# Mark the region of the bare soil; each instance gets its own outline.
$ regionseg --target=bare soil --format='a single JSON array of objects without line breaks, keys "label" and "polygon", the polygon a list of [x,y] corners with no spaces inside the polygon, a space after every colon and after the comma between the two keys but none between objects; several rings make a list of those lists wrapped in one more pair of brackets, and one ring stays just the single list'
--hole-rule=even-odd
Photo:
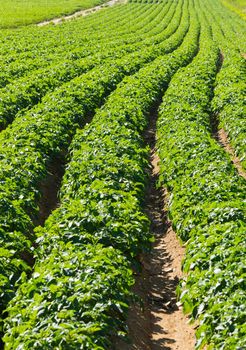
[{"label": "bare soil", "polygon": [[41,225],[42,226],[53,210],[55,210],[59,205],[59,201],[58,194],[61,184],[62,178],[64,174],[65,162],[65,157],[63,154],[60,159],[56,158],[48,166],[48,174],[46,178],[41,182],[40,187],[41,195],[39,203],[38,202],[39,210],[38,217],[33,220],[35,226]]},{"label": "bare soil", "polygon": [[134,288],[134,292],[141,298],[142,302],[131,305],[127,323],[129,331],[129,344],[119,339],[114,344],[114,349],[119,350],[193,350],[195,347],[195,325],[190,325],[188,317],[183,314],[181,305],[176,298],[176,289],[179,282],[183,275],[181,268],[181,263],[184,257],[185,250],[182,246],[172,228],[171,223],[167,218],[167,208],[168,194],[166,190],[158,189],[156,185],[159,173],[159,159],[156,153],[155,146],[156,113],[154,113],[149,129],[146,135],[146,142],[151,146],[151,163],[152,167],[149,186],[146,198],[146,211],[151,221],[151,231],[155,238],[151,252],[140,257],[142,269],[141,273],[136,276],[136,282]]},{"label": "bare soil", "polygon": [[44,26],[52,23],[56,25],[61,23],[65,21],[68,21],[74,19],[78,17],[85,16],[109,6],[112,6],[117,3],[124,3],[127,1],[125,0],[111,0],[101,5],[99,5],[89,9],[83,10],[78,11],[70,15],[52,19],[53,20],[45,21],[41,22],[36,25],[39,26]]}]

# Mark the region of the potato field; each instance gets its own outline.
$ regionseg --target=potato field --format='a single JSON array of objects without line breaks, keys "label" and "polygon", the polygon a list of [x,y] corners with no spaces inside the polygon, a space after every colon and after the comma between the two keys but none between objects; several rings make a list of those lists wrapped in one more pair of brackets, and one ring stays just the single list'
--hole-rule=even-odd
[{"label": "potato field", "polygon": [[[130,350],[193,349],[246,350],[246,157],[246,21],[219,0],[146,0],[115,3],[87,16],[40,27],[35,24],[10,29],[0,28],[0,308],[0,348],[7,350]],[[194,331],[194,347],[172,347],[163,337],[158,346],[153,344],[149,335],[149,345],[134,346],[134,327],[128,323],[133,305],[141,305],[141,297],[134,289],[135,280],[144,269],[143,256],[153,256],[152,247],[157,238],[153,228],[156,220],[149,214],[154,205],[149,192],[158,190],[161,224],[171,227],[186,251],[182,264],[183,276],[174,278],[173,289],[177,296],[177,301],[164,300],[166,306],[180,307],[188,316]],[[160,299],[152,298],[152,304],[164,307]],[[157,170],[153,174],[153,157],[156,161]]]}]

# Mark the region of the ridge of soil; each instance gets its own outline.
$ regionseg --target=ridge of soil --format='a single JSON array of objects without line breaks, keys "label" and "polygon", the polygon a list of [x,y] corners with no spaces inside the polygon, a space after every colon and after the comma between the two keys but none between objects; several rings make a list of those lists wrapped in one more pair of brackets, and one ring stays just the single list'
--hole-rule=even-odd
[{"label": "ridge of soil", "polygon": [[41,27],[52,23],[56,25],[62,23],[62,22],[71,20],[78,17],[85,16],[102,9],[106,7],[115,5],[117,3],[126,3],[126,0],[111,0],[101,5],[96,6],[85,10],[80,10],[70,15],[60,17],[52,19],[53,20],[44,21],[37,24],[37,26]]},{"label": "ridge of soil", "polygon": [[114,349],[121,350],[193,350],[195,347],[195,325],[190,326],[188,317],[183,314],[181,304],[177,301],[176,294],[176,289],[179,282],[183,275],[181,268],[181,263],[184,257],[185,249],[181,245],[167,217],[167,209],[163,206],[167,206],[168,194],[166,190],[161,189],[156,186],[159,174],[158,158],[155,147],[156,139],[156,127],[157,111],[154,111],[151,116],[150,125],[145,137],[146,141],[151,146],[151,164],[149,188],[147,189],[146,200],[146,212],[151,221],[151,231],[155,238],[151,252],[142,255],[139,259],[142,267],[141,273],[136,275],[136,282],[132,291],[141,298],[142,303],[135,303],[130,306],[127,323],[129,338],[129,343],[119,340],[114,341]]}]

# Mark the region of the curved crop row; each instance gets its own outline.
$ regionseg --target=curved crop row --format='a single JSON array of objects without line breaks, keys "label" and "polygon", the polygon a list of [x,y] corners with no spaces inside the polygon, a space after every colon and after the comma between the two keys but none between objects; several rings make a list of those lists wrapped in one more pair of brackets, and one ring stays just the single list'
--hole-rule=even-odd
[{"label": "curved crop row", "polygon": [[[241,20],[238,16],[234,14],[223,6],[219,1],[213,2],[215,1],[208,0],[207,5],[209,9],[209,15],[211,16],[218,22],[227,41],[231,41],[234,50],[237,46],[242,52],[245,52],[246,45],[245,44],[245,28],[246,26],[245,21]],[[223,40],[218,43],[223,46]],[[210,23],[213,25],[213,22]]]},{"label": "curved crop row", "polygon": [[16,59],[22,58],[24,60],[29,57],[35,58],[38,52],[40,56],[50,54],[65,54],[73,49],[77,46],[88,46],[88,44],[103,44],[106,39],[110,36],[111,40],[120,40],[125,37],[126,38],[130,35],[134,40],[134,34],[146,33],[144,24],[149,22],[148,16],[152,20],[158,8],[162,10],[163,6],[155,5],[129,5],[131,4],[113,7],[98,13],[75,21],[67,22],[62,25],[39,28],[34,27],[22,29],[12,32],[4,31],[4,36],[2,42],[7,36],[8,40],[4,45],[1,41],[1,56],[6,63],[11,62]]},{"label": "curved crop row", "polygon": [[[147,47],[155,43],[153,39],[147,38],[144,42],[133,45],[126,45],[126,43],[121,46],[116,42],[110,49],[102,50],[96,55],[87,57],[86,58],[64,61],[58,65],[51,66],[46,69],[35,72],[33,74],[13,82],[13,84],[9,84],[6,88],[1,90],[0,95],[0,129],[2,129],[13,120],[17,112],[25,108],[29,108],[40,101],[47,91],[51,91],[56,87],[67,81],[68,81],[100,64],[101,60],[108,58],[110,60],[120,57],[128,52],[139,50],[143,47]],[[175,17],[156,39],[157,42],[165,39],[176,31],[180,22],[181,10],[181,6],[179,6]],[[150,50],[156,51],[158,48],[149,49]],[[163,28],[163,23],[159,25]],[[77,53],[75,57],[77,59]]]},{"label": "curved crop row", "polygon": [[[55,51],[51,44],[50,49],[45,51],[45,55],[42,55],[39,50],[35,49],[35,58],[32,51],[31,55],[25,52],[25,55],[18,55],[14,61],[12,56],[8,57],[9,65],[6,61],[6,57],[3,57],[2,62],[0,62],[0,66],[2,66],[2,70],[0,74],[0,87],[3,87],[12,81],[23,76],[27,76],[31,74],[40,74],[40,71],[35,72],[35,70],[39,70],[48,66],[56,64],[62,61],[66,62],[69,58],[75,59],[76,58],[80,58],[98,51],[101,46],[98,42],[94,43],[90,40],[81,45],[81,35],[77,35],[69,46],[68,41],[55,48]],[[144,14],[142,22],[135,14],[135,19],[128,18],[132,26],[140,21],[142,28],[151,23],[152,15],[150,18],[148,10]],[[118,46],[126,44],[130,41],[128,33],[127,39],[123,36],[120,40],[117,38]],[[103,49],[112,42],[114,42],[112,38],[108,35],[110,40],[105,40],[103,44]],[[49,33],[50,40],[48,42],[57,41],[56,36],[51,39],[51,35]],[[135,33],[135,41],[138,41],[138,37]],[[36,42],[39,38],[39,36],[32,41]],[[109,26],[108,34],[112,31]],[[121,28],[120,23],[118,25],[118,30]],[[52,69],[52,66],[49,68]]]},{"label": "curved crop row", "polygon": [[[42,55],[40,51],[35,48],[35,58],[32,51],[31,55],[26,52],[24,56],[18,54],[18,56],[13,62],[13,56],[8,57],[8,60],[11,60],[9,65],[7,64],[5,56],[1,63],[3,69],[0,75],[0,87],[3,87],[12,81],[20,77],[25,76],[31,80],[32,80],[31,74],[42,74],[38,71],[34,71],[38,69],[45,68],[50,65],[58,64],[58,62],[65,61],[64,64],[69,58],[74,59],[81,58],[87,55],[90,55],[98,51],[100,45],[99,41],[91,40],[90,36],[83,44],[81,38],[81,34],[76,36],[73,32],[73,41],[70,37],[71,44],[69,46],[66,39],[64,43],[64,41],[55,49],[50,45],[49,50],[45,50],[45,55]],[[157,7],[154,11],[149,6],[149,10],[144,12],[142,20],[135,15],[127,16],[128,20],[130,21],[130,25],[128,29],[130,31],[137,25],[141,24],[141,33],[147,26],[146,30],[149,30],[150,22],[153,27],[155,27],[154,23],[151,23],[153,18],[156,20],[156,14],[159,12]],[[138,42],[140,33],[134,35],[134,42],[128,32],[126,36],[117,37],[117,42],[118,46],[129,43]],[[106,32],[109,39],[103,41],[103,50],[105,50],[105,45],[110,47],[111,42],[115,47],[115,43],[111,35],[109,35],[112,31],[112,27],[109,27]],[[50,44],[57,41],[57,37],[49,34]],[[41,39],[39,34],[32,42],[37,42]],[[119,22],[117,28],[118,32],[122,26]],[[84,37],[85,33],[81,27],[81,29]],[[111,18],[109,23],[114,23]],[[154,12],[151,16],[149,12]],[[51,65],[50,69],[54,69]]]},{"label": "curved crop row", "polygon": [[[53,262],[60,250],[69,258],[74,256],[74,251],[90,251],[92,245],[100,243],[105,247],[109,247],[113,250],[118,249],[131,261],[138,251],[148,244],[150,237],[148,227],[148,220],[141,210],[141,206],[145,191],[145,176],[144,169],[147,165],[148,154],[141,135],[147,124],[146,115],[170,80],[172,75],[180,66],[188,63],[196,53],[199,28],[194,12],[190,10],[192,14],[191,27],[183,43],[174,53],[157,59],[139,71],[136,75],[126,78],[108,99],[104,107],[98,111],[91,124],[78,131],[72,143],[72,159],[67,168],[63,183],[60,208],[53,213],[47,222],[44,229],[39,229],[37,260],[32,278],[27,282],[24,276],[16,297],[8,308],[9,315],[5,337],[6,349],[16,349],[19,345],[24,349],[31,347],[36,349],[53,348],[61,344],[61,348],[77,349],[79,345],[85,349],[104,349],[109,347],[109,336],[122,331],[122,322],[127,305],[121,306],[120,301],[124,302],[129,294],[129,284],[123,291],[113,284],[115,294],[121,299],[115,301],[111,295],[106,292],[103,296],[94,292],[97,283],[107,272],[107,268],[99,271],[95,284],[90,280],[92,293],[88,293],[87,280],[94,265],[93,259],[88,261],[87,272],[78,280],[76,271],[80,270],[79,261],[73,261],[73,269],[68,267],[66,276],[58,272]],[[110,275],[120,273],[120,265],[116,271],[112,269]],[[59,293],[67,297],[59,299]],[[32,312],[40,305],[36,314]],[[34,297],[38,292],[39,300]],[[76,335],[84,334],[84,338]]]},{"label": "curved crop row", "polygon": [[[139,35],[148,23],[155,17],[150,16],[154,9],[150,6],[130,11],[126,11],[122,9],[121,12],[120,20],[117,20],[117,28],[115,28],[116,19],[119,17],[119,13],[109,16],[105,11],[105,16],[98,22],[98,16],[93,16],[94,19],[88,29],[93,27],[94,40],[89,30],[87,33],[82,22],[77,23],[76,30],[69,29],[69,24],[65,25],[62,31],[58,32],[51,27],[50,30],[40,29],[35,33],[35,38],[32,31],[30,37],[25,38],[25,34],[30,29],[23,29],[14,36],[10,36],[10,42],[6,45],[6,51],[5,55],[0,56],[0,63],[2,70],[0,77],[1,86],[7,83],[13,77],[20,77],[34,69],[41,68],[47,66],[47,62],[52,63],[58,62],[61,58],[66,59],[73,57],[77,51],[77,57],[82,49],[82,55],[88,51],[88,56],[91,52],[91,47],[100,47],[99,37],[103,29],[103,22],[108,24],[104,30],[104,34],[108,37],[103,39],[103,44],[108,41],[109,35],[111,41],[120,39],[124,44],[124,40],[129,40],[129,31],[136,29],[141,25]],[[122,36],[122,30],[125,29],[126,20],[131,22],[128,26],[128,32]],[[13,43],[15,36],[18,42],[17,49]],[[0,48],[3,53],[3,44],[1,43]],[[28,48],[29,41],[31,45],[30,50]],[[40,47],[40,42],[45,48]],[[24,50],[24,52],[19,51]]]},{"label": "curved crop row", "polygon": [[85,0],[82,2],[78,0],[69,0],[71,1],[62,0],[58,1],[54,0],[50,3],[39,3],[35,2],[19,3],[18,1],[14,4],[10,1],[4,1],[1,5],[0,30],[3,30],[7,28],[14,30],[19,27],[34,25],[42,21],[46,21],[54,19],[54,18],[72,15],[78,11],[85,11],[89,13],[95,9],[98,9],[108,7],[108,0]]},{"label": "curved crop row", "polygon": [[224,129],[228,134],[229,140],[235,151],[236,155],[238,155],[241,161],[242,166],[246,169],[246,130],[245,123],[246,107],[245,103],[246,81],[241,78],[246,76],[246,70],[245,59],[238,54],[238,52],[233,52],[231,49],[226,57],[225,57],[221,71],[220,71],[216,80],[216,86],[214,91],[213,108],[214,113],[218,116],[219,122],[219,127]]},{"label": "curved crop row", "polygon": [[[149,50],[131,54],[122,59],[116,60],[112,63],[103,65],[72,81],[44,99],[43,103],[24,115],[16,118],[15,122],[0,135],[1,157],[1,215],[0,222],[2,233],[1,244],[3,248],[1,263],[1,272],[4,282],[1,286],[1,293],[3,297],[2,310],[7,301],[13,296],[14,284],[20,273],[27,268],[20,263],[30,249],[31,244],[28,234],[33,226],[32,220],[38,213],[37,203],[40,196],[39,184],[47,175],[47,164],[67,147],[71,138],[75,132],[78,125],[82,125],[85,120],[85,116],[90,113],[101,104],[106,95],[116,87],[117,83],[126,75],[132,74],[147,62],[152,61],[159,53],[169,51],[171,47],[171,37],[165,49],[164,43],[161,50]],[[189,25],[187,11],[183,18],[181,28],[173,39],[173,46],[176,47],[181,43]],[[191,53],[187,53],[188,58]],[[10,252],[7,247],[11,247]]]},{"label": "curved crop row", "polygon": [[226,153],[211,136],[210,117],[210,104],[213,94],[213,86],[216,76],[219,59],[219,51],[204,23],[200,43],[200,52],[193,62],[186,68],[180,70],[174,77],[165,95],[159,112],[158,129],[158,152],[160,157],[161,177],[161,184],[165,184],[171,193],[169,214],[174,228],[181,239],[187,241],[187,252],[183,268],[188,274],[179,291],[184,308],[192,317],[199,320],[197,348],[201,348],[209,342],[211,349],[242,349],[245,345],[246,328],[243,320],[245,315],[245,282],[244,277],[245,245],[245,206],[242,200],[245,195],[245,181],[239,177]]},{"label": "curved crop row", "polygon": [[238,50],[235,46],[235,42],[238,43],[239,48],[242,41],[240,38],[236,38],[237,34],[233,34],[225,21],[220,26],[215,24],[213,19],[210,20],[214,36],[222,52],[223,60],[221,70],[217,76],[215,84],[214,97],[212,102],[213,112],[218,119],[219,123],[219,128],[223,128],[227,133],[229,137],[229,140],[234,149],[236,154],[241,160],[243,166],[246,170],[246,140],[245,117],[246,110],[245,103],[245,99],[246,83],[244,78],[246,73],[245,57],[244,59]]},{"label": "curved crop row", "polygon": [[[24,75],[26,71],[30,75],[31,70],[40,67],[56,62],[62,58],[66,60],[82,57],[86,54],[88,55],[101,50],[103,44],[103,50],[105,50],[105,46],[108,42],[117,41],[119,45],[138,42],[147,36],[160,32],[161,26],[154,25],[161,19],[164,20],[164,16],[169,8],[175,9],[176,3],[167,3],[166,6],[142,6],[141,11],[145,10],[140,19],[134,11],[128,15],[127,19],[129,23],[125,31],[125,26],[121,26],[121,22],[117,20],[117,26],[116,30],[109,26],[103,30],[102,23],[115,23],[114,18],[104,18],[101,24],[92,22],[90,28],[93,26],[94,34],[104,32],[105,37],[101,43],[97,34],[93,40],[89,32],[86,36],[82,22],[76,25],[76,31],[72,30],[68,23],[63,37],[59,32],[59,45],[54,46],[57,42],[57,32],[49,31],[44,41],[49,43],[49,47],[45,49],[44,56],[41,49],[36,47],[40,41],[42,42],[42,31],[37,33],[35,38],[31,37],[32,43],[35,47],[30,51],[25,50],[23,54],[18,53],[13,58],[13,41],[9,47],[10,52],[7,58],[3,57],[0,64],[4,67],[0,76],[0,81],[2,86],[11,81],[11,76],[13,79]],[[21,45],[26,48],[28,43],[24,41]],[[125,33],[124,35],[119,31],[124,27]],[[19,35],[21,40],[24,33],[23,30]],[[123,13],[119,16],[122,18]],[[139,28],[137,32],[135,28]],[[8,68],[8,61],[10,65]]]},{"label": "curved crop row", "polygon": [[[15,30],[4,30],[0,31],[1,39],[1,57],[13,54],[20,54],[37,50],[40,52],[48,50],[54,50],[62,44],[64,43],[68,46],[74,43],[70,38],[71,33],[76,36],[80,36],[82,43],[92,39],[94,34],[96,40],[103,36],[103,32],[106,31],[110,28],[113,30],[117,30],[118,21],[119,15],[122,14],[122,20],[118,23],[122,26],[122,30],[127,31],[123,28],[126,23],[129,16],[133,15],[133,19],[137,17],[136,14],[141,15],[146,11],[147,6],[143,7],[139,6],[130,7],[125,5],[123,6],[116,6],[89,16],[76,20],[76,24],[71,21],[58,26],[47,26],[40,28],[36,26],[32,26]],[[94,25],[96,29],[100,27],[102,31],[101,35],[93,30]],[[56,37],[59,41],[51,40]],[[33,40],[38,37],[40,40]]]}]

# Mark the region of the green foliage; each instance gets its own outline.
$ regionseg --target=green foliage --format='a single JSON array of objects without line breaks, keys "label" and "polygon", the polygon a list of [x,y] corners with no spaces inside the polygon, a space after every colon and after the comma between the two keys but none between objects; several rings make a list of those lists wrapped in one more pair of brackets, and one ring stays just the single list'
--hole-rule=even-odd
[{"label": "green foliage", "polygon": [[[103,349],[108,345],[108,341],[103,334],[113,335],[116,329],[122,332],[126,332],[122,317],[129,302],[130,295],[129,290],[133,282],[129,264],[120,252],[110,247],[106,248],[99,245],[92,245],[88,244],[84,250],[71,244],[65,244],[60,241],[59,246],[54,248],[49,256],[41,260],[36,266],[31,280],[27,279],[24,273],[21,278],[21,284],[16,301],[10,305],[8,320],[13,324],[12,332],[5,335],[6,349],[16,349],[20,346],[24,349],[53,349],[57,348],[76,349],[80,348],[87,349]],[[18,332],[21,332],[16,339]]]},{"label": "green foliage", "polygon": [[[110,345],[110,335],[124,332],[123,322],[128,303],[129,289],[132,282],[129,268],[135,256],[144,249],[148,249],[152,238],[149,232],[149,221],[141,208],[144,200],[146,179],[144,170],[147,166],[148,150],[144,147],[141,135],[147,124],[146,116],[177,69],[190,61],[196,52],[199,28],[193,11],[194,20],[181,46],[172,54],[158,58],[134,75],[125,78],[108,98],[102,109],[98,110],[91,123],[82,130],[78,130],[71,145],[71,155],[62,184],[60,206],[50,216],[43,228],[36,229],[38,237],[37,261],[31,279],[26,283],[25,278],[8,308],[9,316],[6,323],[6,349],[11,349],[14,340],[14,347],[53,348],[57,347],[66,348],[79,346],[89,350],[100,346],[107,349]],[[110,263],[117,267],[109,272],[105,266],[94,274],[94,266],[99,266],[95,260],[99,253],[104,262],[109,248],[120,258],[111,257]],[[56,274],[56,257],[64,254],[72,264],[74,271],[64,269],[60,272],[63,262],[59,260],[59,272]],[[74,255],[89,254],[93,245],[95,249],[95,258],[80,258],[86,265],[86,274],[80,261],[74,261]],[[124,275],[124,261],[121,254],[128,258],[128,267]],[[102,293],[105,275],[110,281],[105,287],[105,293]],[[99,281],[103,281],[98,293],[93,291]],[[46,276],[52,276],[51,290]],[[118,298],[112,303],[112,290]],[[37,302],[41,306],[42,312],[35,309]],[[118,275],[123,277],[115,287]],[[33,299],[37,297],[30,305],[30,292]],[[17,313],[20,308],[25,311],[21,314]],[[76,308],[83,311],[77,313]],[[76,274],[82,274],[79,279]],[[79,296],[75,297],[78,289]]]},{"label": "green foliage", "polygon": [[20,1],[12,0],[1,0],[0,3],[1,10],[0,23],[1,23],[0,28],[8,28],[13,27],[24,26],[29,24],[36,23],[49,19],[56,17],[67,15],[83,9],[87,9],[103,3],[105,1],[99,0],[70,0],[69,2],[65,0],[55,0],[49,1],[41,0],[43,1],[37,0],[26,1],[22,0]]},{"label": "green foliage", "polygon": [[231,13],[218,3],[214,4],[215,13],[219,12],[222,16],[217,16],[219,24],[214,21],[214,17],[210,19],[212,26],[215,39],[221,50],[221,68],[216,78],[214,93],[214,97],[212,101],[212,110],[219,123],[219,128],[222,128],[227,133],[229,141],[240,160],[243,167],[246,168],[246,132],[244,119],[246,111],[245,102],[245,97],[246,85],[244,77],[246,72],[244,54],[246,50],[245,41],[245,32],[246,26],[244,22]]},{"label": "green foliage", "polygon": [[210,122],[210,104],[213,86],[216,76],[219,57],[219,50],[213,42],[210,31],[204,30],[208,26],[204,21],[200,41],[200,52],[189,66],[179,71],[174,77],[163,99],[159,114],[158,129],[158,151],[161,161],[161,184],[166,184],[172,193],[170,200],[170,215],[174,228],[180,237],[187,242],[187,252],[183,267],[188,275],[177,290],[185,310],[193,319],[199,319],[199,326],[197,332],[197,349],[203,348],[204,344],[210,344],[210,349],[238,349],[245,344],[245,329],[244,322],[246,301],[245,296],[245,203],[245,180],[239,177],[229,158],[215,140],[211,137]]},{"label": "green foliage", "polygon": [[[148,124],[146,117],[157,102],[176,71],[190,62],[199,50],[199,54],[189,66],[181,69],[173,78],[162,103],[158,125],[158,143],[161,161],[161,183],[167,184],[171,192],[169,215],[177,232],[183,240],[187,240],[187,256],[182,267],[188,276],[177,289],[185,310],[200,322],[197,332],[197,349],[208,343],[211,349],[241,349],[245,344],[245,226],[245,181],[238,176],[229,159],[211,137],[209,115],[212,111],[221,115],[229,126],[238,155],[244,147],[242,123],[244,85],[241,79],[244,61],[232,47],[233,40],[239,48],[245,47],[240,41],[243,24],[225,9],[213,20],[221,7],[217,3],[184,0],[160,3],[119,6],[86,18],[59,26],[40,29],[34,27],[1,32],[0,81],[0,108],[2,129],[12,122],[0,135],[0,270],[1,320],[6,317],[5,336],[6,349],[106,349],[111,347],[111,336],[126,334],[125,318],[131,296],[130,289],[133,283],[131,267],[139,253],[148,249],[152,240],[149,230],[149,221],[143,210],[147,182],[148,150],[143,141],[142,135]],[[67,165],[60,192],[60,205],[50,216],[43,227],[34,227],[39,214],[40,184],[47,178],[49,165],[54,159],[68,152]],[[212,24],[213,35],[219,46],[226,42],[226,59],[213,87],[219,65],[219,49],[213,41],[206,16]],[[202,28],[198,46],[199,26],[197,14]],[[97,111],[90,125],[84,124]],[[34,253],[37,262],[32,270]],[[220,27],[228,19],[222,33]],[[202,12],[207,7],[215,11]],[[235,28],[231,40],[232,24]]]},{"label": "green foliage", "polygon": [[246,1],[244,0],[221,0],[223,4],[231,10],[236,12],[238,14],[244,19],[246,19]]},{"label": "green foliage", "polygon": [[239,53],[234,50],[229,50],[223,63],[222,68],[217,77],[216,82],[216,86],[214,92],[215,95],[212,103],[214,112],[218,116],[220,123],[220,127],[228,132],[230,142],[234,149],[236,154],[241,161],[242,166],[246,169],[246,131],[245,122],[246,106],[245,102],[246,82],[242,78],[246,73],[245,59],[239,55]]},{"label": "green foliage", "polygon": [[[246,73],[245,59],[244,54],[246,49],[245,42],[245,33],[246,27],[245,23],[231,14],[218,3],[215,9],[221,13],[219,24],[215,22],[211,19],[215,39],[221,50],[221,68],[216,78],[214,93],[214,97],[212,101],[212,110],[219,123],[219,128],[223,128],[228,135],[229,140],[236,154],[241,161],[243,167],[246,168],[246,132],[244,120],[246,111],[245,102],[245,97],[246,85],[244,77]],[[235,30],[232,31],[232,26]]]},{"label": "green foliage", "polygon": [[[183,37],[179,35],[188,29],[186,24],[186,30],[182,24],[179,28],[181,13],[181,6],[177,6],[177,16],[165,27],[161,26],[163,31],[155,37],[147,37],[140,43],[136,40],[140,39],[136,36],[132,44],[132,37],[123,40],[124,44],[119,46],[119,41],[109,41],[107,46],[104,42],[104,48],[100,48],[100,52],[96,54],[97,44],[93,43],[92,48],[84,47],[80,49],[76,48],[70,54],[69,58],[63,59],[61,63],[51,64],[47,67],[37,70],[16,80],[16,71],[14,75],[14,81],[1,90],[0,95],[0,129],[5,128],[8,124],[12,122],[16,115],[38,103],[46,93],[51,91],[68,81],[100,65],[103,59],[103,64],[111,63],[113,59],[118,59],[132,52],[137,51],[131,56],[129,56],[130,60],[140,60],[140,63],[135,63],[140,65],[142,60],[149,61],[160,54],[167,53],[175,49],[180,43]],[[167,21],[171,20],[174,9],[167,15]],[[30,69],[30,63],[26,65],[26,69]],[[5,69],[5,75],[3,75],[3,80],[7,79]],[[177,30],[177,32],[170,39],[169,37]],[[19,71],[19,59],[16,63]],[[75,46],[78,46],[78,37]],[[124,59],[127,61],[128,57]]]},{"label": "green foliage", "polygon": [[[184,13],[182,24],[176,34],[165,42],[161,41],[174,32],[179,25],[181,10],[179,5],[176,19],[158,36],[159,45],[154,48],[147,48],[139,52],[135,52],[101,65],[63,85],[53,93],[45,96],[42,102],[29,111],[18,115],[12,125],[2,132],[0,136],[1,158],[1,197],[9,198],[1,219],[0,223],[2,230],[2,244],[6,258],[3,262],[2,270],[3,282],[1,286],[1,292],[3,300],[2,309],[13,296],[15,288],[14,283],[23,271],[29,271],[30,258],[34,237],[30,232],[33,230],[33,224],[39,212],[38,204],[40,196],[40,183],[46,178],[48,164],[67,149],[68,145],[78,126],[83,125],[87,114],[92,114],[95,109],[125,76],[133,73],[146,63],[162,53],[169,52],[180,44],[188,28],[187,16],[188,12]],[[132,198],[130,193],[123,201],[119,208],[116,206],[115,211],[126,215],[119,221],[118,228],[112,224],[107,237],[105,236],[104,242],[110,243],[114,233],[119,235],[118,246],[125,249],[130,255],[135,255],[139,250],[137,239],[131,236],[130,224],[126,222],[126,218],[130,220],[136,232],[148,232],[146,218],[141,214],[139,205]],[[40,76],[29,83],[30,86],[38,86],[38,91],[32,90],[26,94],[21,91],[20,87],[16,88],[17,96],[24,96],[24,99],[32,99],[44,89],[38,83]],[[104,221],[95,212],[93,220],[95,223],[93,227],[99,230]],[[7,277],[13,269],[16,272],[10,286]],[[139,174],[136,179],[140,184],[143,179],[142,170],[138,167]],[[118,196],[126,195],[127,188],[121,188]],[[138,189],[138,185],[132,187],[133,196]],[[120,238],[121,228],[127,237]],[[175,67],[178,66],[178,60],[171,57],[175,63]],[[63,75],[63,71],[57,71],[58,77]],[[19,268],[15,268],[17,256]],[[87,241],[91,243],[91,239],[86,235]],[[45,78],[41,83],[46,87]],[[93,202],[88,206],[93,210]],[[22,265],[20,258],[25,259]],[[9,93],[10,98],[13,98],[13,94]],[[11,254],[6,254],[9,248]],[[10,103],[11,108],[16,107]],[[102,231],[99,236],[103,238]],[[136,146],[131,152],[136,151]],[[103,205],[108,205],[107,200]],[[127,202],[131,199],[131,205]],[[125,104],[122,99],[121,104]],[[132,214],[138,208],[137,212]],[[131,97],[135,98],[135,94]]]}]

